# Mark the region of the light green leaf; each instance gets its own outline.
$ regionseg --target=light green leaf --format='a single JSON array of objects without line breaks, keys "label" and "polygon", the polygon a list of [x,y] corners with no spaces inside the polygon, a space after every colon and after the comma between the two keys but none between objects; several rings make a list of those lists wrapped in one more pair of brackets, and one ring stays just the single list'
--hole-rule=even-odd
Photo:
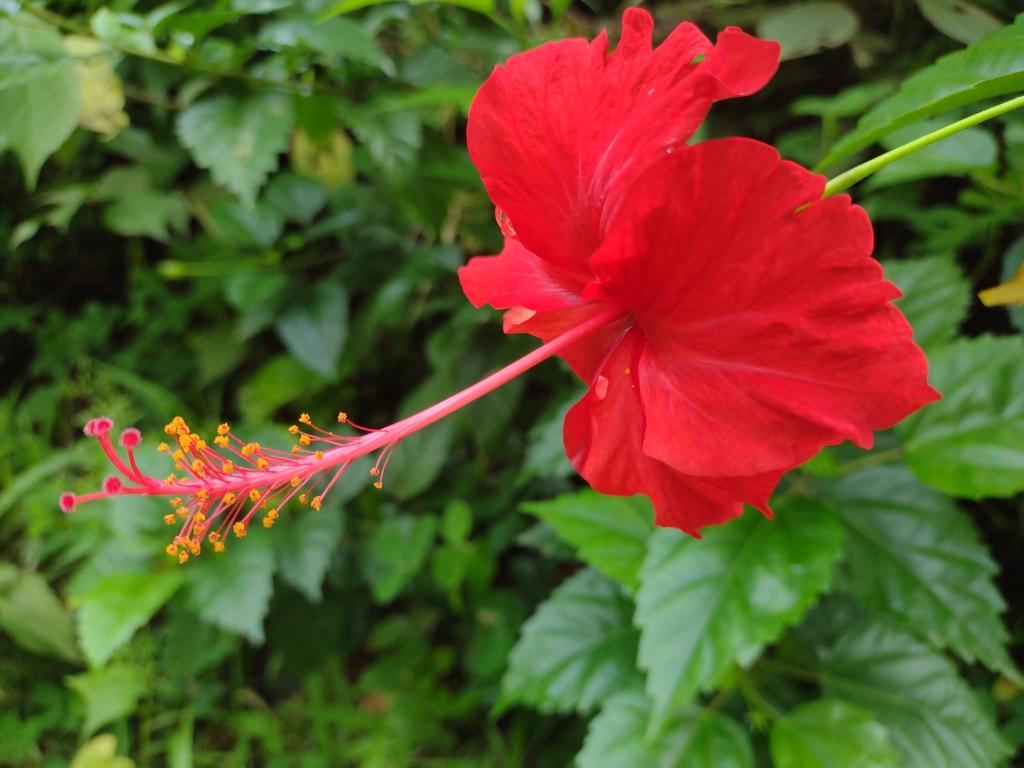
[{"label": "light green leaf", "polygon": [[299,398],[305,393],[322,385],[324,380],[301,365],[290,355],[281,355],[266,362],[254,376],[241,387],[238,396],[238,404],[246,421],[261,422],[268,420],[278,408]]},{"label": "light green leaf", "polygon": [[330,377],[335,374],[348,330],[348,295],[342,286],[328,282],[318,282],[295,308],[280,318],[275,325],[278,334],[290,354],[311,371]]},{"label": "light green leaf", "polygon": [[210,232],[211,236],[237,248],[250,249],[266,249],[273,245],[280,235],[284,226],[284,217],[276,208],[262,201],[252,205],[243,204],[236,200],[219,200],[209,205],[206,209],[207,217],[203,218],[203,223]]},{"label": "light green leaf", "polygon": [[80,657],[75,643],[71,616],[41,574],[21,570],[9,563],[0,563],[0,628],[5,632],[20,646],[31,652],[56,656],[69,661],[79,661]]},{"label": "light green leaf", "polygon": [[886,728],[874,720],[871,713],[849,703],[835,699],[821,699],[798,706],[773,723],[770,738],[770,751],[775,768],[898,768],[897,753],[890,742]]},{"label": "light green leaf", "polygon": [[812,55],[823,49],[835,48],[851,40],[858,30],[860,23],[858,16],[844,3],[826,0],[793,4],[770,11],[760,21],[757,28],[757,37],[779,42],[781,46],[781,61]]},{"label": "light green leaf", "polygon": [[372,593],[376,602],[383,604],[389,603],[397,597],[408,583],[421,569],[433,545],[438,522],[436,516],[426,515],[417,517],[402,515],[386,519],[372,535],[364,564],[364,573],[371,585]]},{"label": "light green leaf", "polygon": [[459,544],[464,542],[470,535],[473,525],[473,517],[472,508],[464,501],[460,499],[452,499],[445,506],[442,519],[441,532],[445,540],[451,544]]},{"label": "light green leaf", "polygon": [[635,622],[642,629],[639,663],[648,673],[647,690],[653,701],[654,720],[651,727],[656,730],[674,708],[690,703],[697,693],[711,689],[734,664],[749,665],[786,627],[798,621],[832,580],[834,563],[842,553],[843,528],[818,502],[796,497],[779,505],[774,522],[754,512],[707,531],[703,540],[691,539],[675,529],[660,529],[651,537],[641,575]]},{"label": "light green leaf", "polygon": [[647,540],[654,531],[653,510],[648,499],[639,495],[630,498],[607,496],[588,489],[572,494],[564,494],[552,500],[525,503],[520,506],[523,510],[538,517],[556,529],[562,539],[577,547],[580,558],[634,590],[639,586],[638,574],[647,552]]},{"label": "light green leaf", "polygon": [[[943,176],[964,176],[994,165],[998,158],[999,146],[993,135],[985,128],[976,127],[963,130],[947,138],[916,151],[880,169],[869,180],[869,190],[913,180]],[[895,148],[948,125],[950,121],[941,119],[923,121],[895,131],[881,141],[887,149]]]},{"label": "light green leaf", "polygon": [[287,219],[307,226],[326,203],[326,193],[323,184],[314,178],[291,173],[284,173],[273,177],[266,190],[265,200]]},{"label": "light green leaf", "polygon": [[103,214],[104,225],[112,231],[124,236],[146,236],[161,242],[169,242],[172,231],[178,235],[187,233],[190,216],[187,200],[178,192],[166,193],[151,191],[146,191],[123,197],[106,208]]},{"label": "light green leaf", "polygon": [[101,727],[127,716],[136,710],[139,698],[146,692],[146,676],[144,670],[136,666],[128,664],[118,664],[65,678],[67,685],[79,695],[85,703],[86,715],[82,730],[83,736],[89,736]]},{"label": "light green leaf", "polygon": [[[364,8],[382,4],[390,0],[341,0],[343,1],[333,6],[323,14],[323,18],[329,18],[340,14],[347,13]],[[494,9],[494,0],[437,0],[444,4],[462,7],[484,14],[490,14]],[[423,5],[434,0],[408,0],[410,5]]]},{"label": "light green leaf", "polygon": [[842,138],[819,166],[826,167],[867,147],[898,128],[961,106],[1002,95],[1024,90],[1024,13],[1012,24],[974,43],[964,50],[947,55],[903,81],[899,92],[877,106],[860,120],[857,127]]},{"label": "light green leaf", "polygon": [[303,510],[296,518],[280,520],[273,533],[281,579],[306,596],[311,603],[318,603],[322,598],[322,583],[344,527],[344,519],[339,501],[329,494],[321,510]]},{"label": "light green leaf", "polygon": [[975,499],[991,496],[1010,496],[1024,488],[1024,381],[1024,350],[1019,337],[982,337],[960,340],[935,351],[930,357],[930,382],[944,397],[900,423],[897,429],[906,446],[908,465],[922,481],[951,495]]},{"label": "light green leaf", "polygon": [[639,634],[631,624],[633,605],[623,594],[620,585],[608,579],[595,569],[585,569],[564,582],[524,625],[521,637],[510,655],[508,669],[502,681],[500,698],[495,709],[502,711],[517,703],[530,705],[546,713],[578,711],[585,715],[619,691],[642,686],[642,677],[635,668]]},{"label": "light green leaf", "polygon": [[923,16],[939,31],[951,38],[965,44],[973,43],[1005,26],[1001,21],[983,9],[967,0],[917,0],[918,6]]},{"label": "light green leaf", "polygon": [[791,105],[791,110],[794,115],[811,115],[838,118],[853,117],[861,114],[874,104],[891,94],[895,87],[891,80],[882,81],[855,85],[845,89],[835,96],[809,96],[798,99]]},{"label": "light green leaf", "polygon": [[[26,185],[30,190],[35,188],[39,170],[46,158],[59,148],[71,134],[78,122],[81,105],[79,87],[72,60],[63,58],[62,37],[54,30],[41,28],[38,22],[27,18],[23,24],[0,18],[0,74],[7,82],[0,81],[0,152],[5,148],[13,150],[20,160]],[[34,57],[53,58],[47,64],[36,61]]]},{"label": "light green leaf", "polygon": [[991,718],[983,709],[971,688],[960,678],[953,664],[915,639],[907,632],[878,622],[864,621],[850,628],[826,657],[821,674],[822,687],[826,696],[847,700],[868,710],[889,729],[891,739],[899,754],[901,768],[990,768],[1011,754],[1009,747],[1000,737]]},{"label": "light green leaf", "polygon": [[183,575],[179,569],[155,573],[126,573],[114,574],[103,579],[88,592],[78,613],[78,628],[83,652],[91,665],[102,666],[116,650],[128,642],[137,630],[147,622],[170,598],[183,582]]},{"label": "light green leaf", "polygon": [[261,29],[258,40],[260,46],[273,50],[278,50],[286,48],[303,47],[331,56],[337,56],[378,68],[391,77],[397,73],[395,65],[382,51],[359,23],[345,18],[334,18],[318,23],[307,17],[298,17],[269,23]]},{"label": "light green leaf", "polygon": [[78,749],[71,762],[69,768],[135,768],[135,762],[129,758],[116,755],[117,739],[113,734],[101,734],[93,738]]},{"label": "light green leaf", "polygon": [[264,642],[263,620],[267,613],[273,592],[273,578],[275,563],[271,534],[266,533],[261,526],[250,526],[246,537],[240,540],[231,535],[226,539],[226,552],[214,553],[210,547],[184,569],[190,588],[190,600],[194,608],[206,622],[222,629],[244,636],[256,646]]},{"label": "light green leaf", "polygon": [[847,528],[847,555],[851,576],[848,587],[865,606],[880,612],[891,612],[902,618],[913,631],[939,647],[950,647],[969,663],[977,660],[1024,683],[1004,648],[1009,636],[998,615],[1007,607],[992,580],[998,568],[980,542],[969,517],[958,509],[951,499],[921,485],[904,466],[888,466],[859,471],[836,483],[829,491],[836,512]]},{"label": "light green leaf", "polygon": [[277,170],[279,154],[287,150],[293,122],[292,101],[280,93],[264,93],[243,99],[221,96],[197,102],[180,113],[177,120],[176,130],[182,145],[186,147],[199,167],[208,168],[217,183],[233,191],[245,202],[252,203],[270,171]]},{"label": "light green leaf", "polygon": [[752,746],[746,731],[730,718],[718,712],[688,706],[674,714],[661,735],[654,739],[645,738],[645,731],[652,707],[640,691],[622,693],[608,700],[601,713],[591,721],[585,743],[576,760],[577,768],[716,768],[753,768],[755,764]]},{"label": "light green leaf", "polygon": [[971,300],[970,285],[964,277],[952,254],[909,260],[888,260],[883,262],[886,278],[892,281],[906,295],[894,302],[914,328],[914,340],[926,351],[946,344],[955,337],[960,324],[966,316],[968,306]]}]

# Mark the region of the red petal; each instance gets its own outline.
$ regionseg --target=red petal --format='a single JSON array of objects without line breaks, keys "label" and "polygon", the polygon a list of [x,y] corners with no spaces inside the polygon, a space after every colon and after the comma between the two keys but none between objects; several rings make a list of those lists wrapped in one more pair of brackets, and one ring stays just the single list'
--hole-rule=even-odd
[{"label": "red petal", "polygon": [[696,70],[710,73],[721,83],[714,99],[718,100],[753,93],[765,86],[778,69],[781,46],[776,42],[750,37],[737,27],[729,27],[719,33],[714,48]]},{"label": "red petal", "polygon": [[[708,40],[691,24],[681,24],[657,50],[651,50],[652,19],[647,12],[632,8],[624,14],[622,39],[614,53],[607,55],[607,37],[603,32],[592,44],[576,39],[547,44],[511,58],[505,67],[497,67],[474,98],[467,131],[468,149],[494,202],[507,214],[521,242],[537,256],[583,281],[588,278],[586,260],[602,241],[602,227],[624,188],[667,149],[683,145],[701,123],[713,99],[745,91],[770,76],[763,53],[771,43],[759,43],[734,30],[724,34],[725,49],[717,55]],[[732,62],[732,54],[752,57]],[[700,54],[708,57],[698,64],[691,63]]]},{"label": "red petal", "polygon": [[635,378],[626,371],[640,332],[635,328],[616,346],[603,367],[598,382],[567,414],[564,430],[565,446],[570,459],[582,476],[599,492],[615,495],[645,494],[653,500],[658,525],[680,528],[692,535],[699,535],[698,529],[707,525],[722,523],[742,513],[744,503],[749,503],[769,513],[768,500],[782,473],[775,472],[749,477],[707,479],[686,475],[659,461],[644,455],[641,446],[644,419],[634,385]]},{"label": "red petal", "polygon": [[502,253],[497,256],[473,258],[457,272],[466,297],[478,308],[487,302],[497,309],[525,306],[535,310],[552,310],[582,304],[583,281],[540,259],[516,240],[506,237]]},{"label": "red petal", "polygon": [[590,262],[601,279],[584,293],[629,310],[636,318],[647,345],[640,357],[639,384],[648,419],[643,452],[685,473],[713,478],[774,472],[804,462],[822,446],[848,439],[865,448],[872,444],[872,430],[886,428],[939,396],[926,383],[927,363],[902,315],[888,301],[900,295],[871,256],[873,234],[866,213],[843,196],[820,200],[824,179],[780,158],[771,147],[742,138],[702,143],[682,151],[645,173],[618,212],[605,244]]}]

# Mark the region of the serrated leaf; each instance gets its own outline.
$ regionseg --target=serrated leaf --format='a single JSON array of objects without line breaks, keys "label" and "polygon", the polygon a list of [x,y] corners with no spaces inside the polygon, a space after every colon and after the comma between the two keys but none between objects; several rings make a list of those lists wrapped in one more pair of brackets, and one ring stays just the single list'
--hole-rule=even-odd
[{"label": "serrated leaf", "polygon": [[[78,122],[81,104],[79,87],[72,61],[63,57],[62,38],[55,30],[43,28],[29,16],[20,24],[0,17],[0,75],[7,74],[0,90],[0,151],[6,148],[13,150],[20,160],[26,185],[30,190],[34,189],[40,168],[47,157],[57,150],[71,134]],[[34,57],[44,57],[48,62],[37,61]]]},{"label": "serrated leaf", "polygon": [[278,156],[287,149],[293,122],[292,102],[288,97],[277,93],[265,93],[245,98],[217,97],[194,103],[178,115],[176,130],[181,142],[189,151],[198,166],[209,169],[215,182],[233,191],[245,202],[252,203],[268,174],[278,168]]},{"label": "serrated leaf", "polygon": [[970,300],[970,285],[964,277],[952,254],[909,260],[889,260],[883,262],[886,278],[892,281],[906,295],[894,302],[914,328],[914,340],[926,351],[947,343],[954,338],[961,323],[965,317]]},{"label": "serrated leaf", "polygon": [[864,605],[876,611],[893,613],[903,619],[913,631],[939,647],[950,647],[968,662],[979,660],[995,670],[1021,680],[1004,647],[1008,637],[999,615],[1007,607],[992,580],[998,569],[979,539],[969,517],[958,509],[951,499],[921,485],[904,466],[885,466],[854,473],[828,489],[836,512],[847,528],[847,558],[851,576],[848,588]]},{"label": "serrated leaf", "polygon": [[309,295],[293,310],[282,316],[275,325],[278,334],[290,354],[307,368],[328,377],[335,374],[348,331],[348,295],[342,286],[333,283],[320,282],[309,291]]},{"label": "serrated leaf", "polygon": [[261,200],[253,205],[245,205],[236,200],[227,199],[214,202],[206,208],[206,216],[202,220],[204,225],[213,237],[237,248],[250,249],[266,249],[273,245],[282,232],[284,225],[284,217],[276,208]]},{"label": "serrated leaf", "polygon": [[621,586],[594,569],[586,569],[573,576],[554,591],[551,596],[524,625],[521,636],[510,656],[508,669],[501,683],[501,696],[496,707],[500,712],[517,703],[530,705],[546,713],[578,711],[585,715],[619,691],[642,686],[642,677],[635,668],[639,634],[631,624],[633,605],[622,593]]},{"label": "serrated leaf", "polygon": [[638,574],[647,552],[647,540],[654,531],[653,510],[648,499],[642,496],[626,497],[605,496],[589,489],[571,494],[564,494],[548,501],[530,502],[520,505],[523,510],[536,516],[556,529],[561,538],[576,547],[580,558],[634,590],[639,586]]},{"label": "serrated leaf", "polygon": [[275,526],[273,533],[277,556],[277,562],[282,580],[303,594],[312,603],[319,603],[322,598],[322,583],[344,527],[344,520],[339,503],[332,503],[332,498],[329,494],[321,510],[302,511],[298,518],[282,521],[283,525]]},{"label": "serrated leaf", "polygon": [[849,701],[868,710],[889,729],[891,739],[900,756],[900,765],[905,768],[989,768],[1010,755],[1010,748],[1000,737],[990,716],[984,711],[970,687],[959,677],[953,664],[903,630],[875,621],[863,621],[850,628],[826,656],[821,673],[821,683],[825,695]]},{"label": "serrated leaf", "polygon": [[687,707],[674,714],[661,735],[654,739],[645,738],[645,732],[652,706],[640,691],[624,692],[608,700],[601,713],[591,721],[585,743],[576,760],[576,768],[711,768],[752,768],[756,764],[748,733],[729,717],[718,712]]},{"label": "serrated leaf", "polygon": [[871,713],[847,702],[835,699],[821,699],[798,706],[773,723],[770,738],[770,752],[775,768],[898,768],[897,753],[890,742],[887,729],[872,718]]},{"label": "serrated leaf", "polygon": [[942,394],[942,400],[932,403],[900,424],[897,430],[906,447],[907,463],[920,480],[951,495],[974,499],[990,496],[1010,496],[1024,488],[1024,443],[1020,439],[1024,425],[1024,350],[1019,337],[982,337],[962,339],[930,354],[929,382]]},{"label": "serrated leaf", "polygon": [[855,129],[841,138],[819,167],[826,167],[865,148],[898,128],[961,106],[1002,95],[1024,90],[1024,14],[1018,16],[1014,24],[1004,28],[974,43],[964,50],[947,55],[903,81],[899,92],[877,106],[862,118]]},{"label": "serrated leaf", "polygon": [[331,56],[337,56],[378,68],[387,75],[394,76],[397,72],[395,65],[383,52],[358,22],[343,18],[331,18],[316,24],[311,18],[301,17],[272,22],[261,29],[258,39],[260,46],[274,50],[298,47],[304,47]]},{"label": "serrated leaf", "polygon": [[291,173],[286,173],[275,176],[266,189],[266,201],[287,219],[308,226],[317,213],[322,209],[326,202],[326,196],[324,185],[314,178]]},{"label": "serrated leaf", "polygon": [[245,637],[256,646],[264,642],[263,620],[267,613],[273,592],[273,578],[275,567],[272,536],[258,527],[251,527],[244,540],[229,536],[226,541],[226,552],[215,553],[211,547],[185,569],[186,578],[190,586],[190,603],[207,623]]},{"label": "serrated leaf", "polygon": [[364,574],[370,583],[374,600],[381,604],[389,603],[399,595],[406,585],[421,569],[433,545],[438,523],[437,518],[432,515],[419,516],[401,515],[386,519],[374,533],[369,543],[364,562]]},{"label": "serrated leaf", "polygon": [[116,650],[128,642],[137,630],[146,623],[170,598],[182,583],[183,574],[178,570],[155,573],[142,572],[113,574],[98,582],[86,595],[78,614],[78,629],[83,653],[92,666],[102,666]]},{"label": "serrated leaf", "polygon": [[831,584],[834,563],[842,553],[843,529],[820,503],[797,497],[778,506],[774,522],[754,512],[707,531],[703,540],[693,539],[674,529],[659,529],[650,539],[637,596],[636,624],[642,629],[639,666],[648,672],[647,690],[654,704],[654,730],[674,708],[691,702],[695,695],[716,685],[733,664],[748,665],[788,626],[799,620],[821,592]]},{"label": "serrated leaf", "polygon": [[151,191],[145,191],[138,194],[126,196],[107,207],[103,214],[103,222],[108,229],[124,236],[146,236],[161,242],[168,242],[171,238],[171,233],[180,234],[187,233],[190,216],[188,205],[184,197],[177,192],[167,193]]},{"label": "serrated leaf", "polygon": [[146,675],[143,669],[134,665],[126,664],[118,664],[66,678],[66,684],[80,696],[85,704],[86,714],[82,729],[82,735],[87,737],[103,726],[127,716],[135,710],[139,699],[146,692]]}]

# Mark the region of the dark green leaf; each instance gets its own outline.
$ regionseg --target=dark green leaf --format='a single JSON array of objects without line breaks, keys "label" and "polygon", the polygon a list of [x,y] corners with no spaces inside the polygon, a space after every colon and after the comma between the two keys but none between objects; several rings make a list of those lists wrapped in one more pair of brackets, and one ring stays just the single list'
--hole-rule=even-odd
[{"label": "dark green leaf", "polygon": [[208,218],[202,220],[213,237],[237,248],[250,249],[262,249],[269,248],[281,234],[284,224],[283,216],[276,208],[262,201],[252,205],[243,204],[235,200],[221,200],[210,204],[206,210]]},{"label": "dark green leaf", "polygon": [[960,51],[948,55],[904,81],[899,92],[877,106],[859,121],[857,128],[844,136],[821,163],[822,167],[830,165],[863,149],[896,129],[951,109],[1024,89],[1024,15],[1020,15],[1014,25],[1006,27]]},{"label": "dark green leaf", "polygon": [[351,20],[343,18],[332,18],[318,24],[306,16],[266,24],[259,34],[259,42],[264,47],[276,50],[297,46],[306,47],[329,56],[337,56],[378,68],[389,75],[396,75],[395,65],[381,50],[373,39],[365,33],[361,25]]},{"label": "dark green leaf", "polygon": [[555,528],[563,539],[578,548],[579,557],[634,590],[639,584],[638,573],[646,555],[647,541],[654,529],[653,510],[648,499],[639,495],[630,498],[606,496],[587,489],[573,494],[565,494],[549,501],[530,502],[521,505],[523,510],[538,517]]},{"label": "dark green leaf", "polygon": [[312,371],[329,377],[335,374],[348,331],[348,295],[340,285],[328,282],[319,282],[295,309],[287,313],[278,320],[275,327],[279,336],[292,356]]},{"label": "dark green leaf", "polygon": [[779,505],[774,522],[753,511],[720,527],[707,529],[703,540],[693,539],[674,529],[659,529],[650,540],[637,595],[636,624],[641,627],[640,666],[648,672],[647,690],[653,701],[655,726],[665,719],[674,708],[691,702],[696,694],[716,685],[733,664],[748,665],[788,626],[796,622],[832,581],[834,563],[842,552],[843,528],[819,503],[797,497]]},{"label": "dark green leaf", "polygon": [[0,563],[0,626],[18,645],[32,652],[56,656],[69,661],[78,661],[80,657],[75,643],[71,617],[42,575],[21,570],[8,563]]},{"label": "dark green leaf", "polygon": [[569,712],[575,709],[584,715],[621,690],[642,686],[642,676],[636,671],[636,658],[639,635],[631,624],[633,605],[623,594],[620,585],[608,579],[595,569],[586,569],[562,584],[524,625],[521,638],[510,655],[508,669],[502,681],[502,693],[496,708],[500,711],[518,703],[530,705],[544,712]]},{"label": "dark green leaf", "polygon": [[147,572],[114,574],[103,579],[88,592],[78,613],[78,628],[83,652],[92,666],[102,666],[116,650],[129,641],[137,629],[144,625],[170,598],[182,583],[183,575],[179,569],[152,574]]},{"label": "dark green leaf", "polygon": [[128,664],[119,664],[66,678],[67,685],[79,695],[85,703],[86,715],[82,728],[83,736],[89,736],[102,726],[120,719],[135,711],[139,698],[146,692],[146,676],[144,670],[139,667]]},{"label": "dark green leaf", "polygon": [[321,510],[303,510],[294,518],[281,520],[281,524],[274,527],[273,534],[278,566],[282,580],[304,594],[311,603],[318,603],[322,598],[322,582],[345,525],[340,504],[334,501],[332,496],[328,495]]},{"label": "dark green leaf", "polygon": [[265,195],[266,201],[288,220],[308,225],[326,203],[326,195],[323,185],[315,179],[297,174],[286,173],[275,176],[268,185]]},{"label": "dark green leaf", "polygon": [[402,515],[386,519],[377,529],[369,543],[364,564],[364,573],[370,583],[375,601],[382,604],[391,602],[399,595],[406,585],[421,569],[432,547],[437,529],[438,519],[430,514],[417,517]]},{"label": "dark green leaf", "polygon": [[[975,127],[963,130],[949,137],[914,152],[884,167],[870,177],[867,188],[873,189],[913,180],[942,176],[962,176],[994,166],[998,158],[999,146],[993,135],[985,128]],[[881,141],[887,149],[895,148],[948,125],[950,120],[935,119],[923,121],[895,131]]]},{"label": "dark green leaf", "polygon": [[897,429],[906,446],[908,464],[921,481],[952,495],[975,499],[990,496],[1009,496],[1024,489],[1024,443],[1020,439],[1024,425],[1024,349],[1019,338],[982,336],[977,338],[960,340],[936,351],[930,357],[929,381],[942,395],[944,399],[929,405],[900,424]]},{"label": "dark green leaf", "polygon": [[600,714],[591,721],[584,747],[577,757],[577,768],[702,768],[753,768],[755,764],[752,746],[746,731],[730,718],[718,712],[688,706],[674,714],[661,735],[654,739],[646,738],[645,733],[652,706],[640,691],[621,693],[610,699]]},{"label": "dark green leaf", "polygon": [[961,322],[965,318],[971,298],[970,286],[962,274],[952,254],[909,260],[891,260],[883,262],[886,278],[895,283],[906,296],[894,302],[914,328],[914,340],[927,351],[945,344],[954,338]]},{"label": "dark green leaf", "polygon": [[811,55],[823,49],[834,48],[849,42],[858,31],[860,24],[858,16],[844,3],[827,0],[817,0],[789,5],[766,13],[758,24],[757,31],[758,37],[779,42],[781,46],[781,59],[786,60]]},{"label": "dark green leaf", "polygon": [[285,96],[277,93],[265,93],[243,99],[221,96],[197,102],[180,113],[177,120],[177,131],[180,141],[189,151],[198,166],[209,169],[215,181],[236,193],[243,201],[251,204],[270,172],[278,169],[278,155],[286,150],[293,123],[292,101]]},{"label": "dark green leaf", "polygon": [[900,765],[904,768],[986,768],[999,764],[1011,751],[1000,737],[990,716],[984,711],[970,687],[959,677],[953,664],[902,630],[877,622],[864,621],[850,628],[827,656],[820,676],[825,695],[846,700],[864,708],[889,729],[890,737],[900,756]]},{"label": "dark green leaf", "polygon": [[171,238],[172,234],[181,235],[187,232],[190,216],[188,205],[184,197],[177,193],[166,193],[147,191],[124,197],[106,208],[103,215],[104,225],[109,229],[124,236],[146,236],[161,242],[168,242]]},{"label": "dark green leaf", "polygon": [[822,699],[798,706],[773,723],[770,739],[771,757],[776,768],[898,768],[897,753],[890,742],[886,728],[874,720],[871,713],[844,701],[833,699]]}]

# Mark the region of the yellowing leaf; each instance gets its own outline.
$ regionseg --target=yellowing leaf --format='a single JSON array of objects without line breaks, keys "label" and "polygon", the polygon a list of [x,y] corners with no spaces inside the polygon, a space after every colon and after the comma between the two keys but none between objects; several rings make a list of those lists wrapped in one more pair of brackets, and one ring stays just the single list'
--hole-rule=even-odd
[{"label": "yellowing leaf", "polygon": [[334,130],[326,143],[315,142],[305,131],[299,130],[293,133],[290,156],[292,168],[298,173],[318,179],[329,191],[348,184],[354,180],[355,172],[352,162],[352,143],[343,130]]},{"label": "yellowing leaf", "polygon": [[78,119],[81,126],[109,138],[113,137],[129,124],[129,117],[124,111],[125,98],[122,84],[114,70],[102,44],[93,39],[74,35],[63,38],[65,51],[76,59],[75,74],[81,92],[81,111]]},{"label": "yellowing leaf", "polygon": [[113,734],[102,734],[95,737],[80,747],[71,763],[70,768],[135,768],[135,763],[131,759],[116,755],[117,739]]},{"label": "yellowing leaf", "polygon": [[978,297],[986,307],[1000,306],[1009,304],[1018,305],[1024,305],[1024,265],[1013,276],[1010,280],[997,286],[979,292]]}]

